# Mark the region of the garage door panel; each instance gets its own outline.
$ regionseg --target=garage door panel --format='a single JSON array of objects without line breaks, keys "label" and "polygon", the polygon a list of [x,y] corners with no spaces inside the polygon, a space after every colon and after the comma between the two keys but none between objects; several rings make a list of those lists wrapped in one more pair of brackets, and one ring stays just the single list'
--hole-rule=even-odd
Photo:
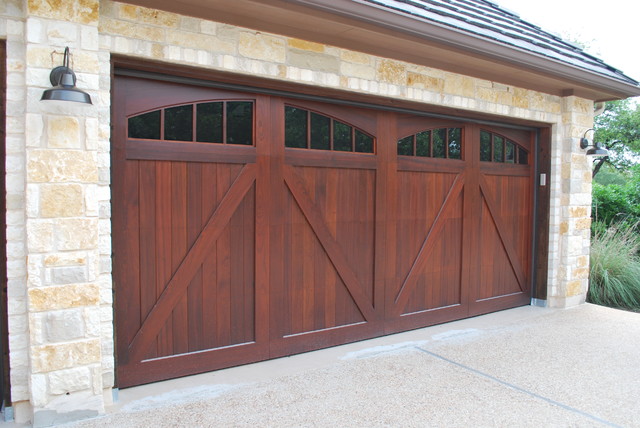
[{"label": "garage door panel", "polygon": [[[373,173],[362,170],[334,170],[322,168],[295,168],[288,167],[286,177],[287,188],[284,209],[285,239],[284,237],[286,295],[290,295],[289,308],[290,326],[283,334],[296,334],[366,321],[365,314],[372,319],[373,277],[373,197],[372,193]],[[357,192],[359,184],[363,192]],[[361,246],[365,251],[358,251]]]},{"label": "garage door panel", "polygon": [[[114,266],[119,387],[123,387],[317,349],[528,303],[530,283],[533,192],[533,140],[529,131],[494,129],[479,125],[293,99],[190,87],[182,93],[179,86],[119,77],[115,82],[113,169],[114,203]],[[146,100],[130,102],[129,97],[148,96]],[[236,106],[243,106],[236,122]]]}]

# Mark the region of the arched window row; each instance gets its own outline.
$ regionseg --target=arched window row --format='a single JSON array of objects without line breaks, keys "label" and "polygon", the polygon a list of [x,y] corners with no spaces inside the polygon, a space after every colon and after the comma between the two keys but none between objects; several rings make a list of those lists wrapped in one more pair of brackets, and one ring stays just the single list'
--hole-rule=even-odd
[{"label": "arched window row", "polygon": [[527,165],[529,157],[528,151],[516,143],[502,136],[487,131],[481,130],[480,135],[480,160],[486,162],[510,163],[515,164]]},{"label": "arched window row", "polygon": [[254,106],[252,101],[214,101],[181,105],[164,108],[130,117],[128,121],[128,137],[140,139],[177,141],[224,144],[245,145],[253,145]]},{"label": "arched window row", "polygon": [[398,140],[397,149],[398,155],[436,158],[457,159],[462,159],[462,128],[439,128],[424,131],[403,138]]},{"label": "arched window row", "polygon": [[285,147],[293,148],[347,152],[368,153],[375,153],[375,146],[374,137],[351,125],[321,114],[294,106],[285,106]]}]

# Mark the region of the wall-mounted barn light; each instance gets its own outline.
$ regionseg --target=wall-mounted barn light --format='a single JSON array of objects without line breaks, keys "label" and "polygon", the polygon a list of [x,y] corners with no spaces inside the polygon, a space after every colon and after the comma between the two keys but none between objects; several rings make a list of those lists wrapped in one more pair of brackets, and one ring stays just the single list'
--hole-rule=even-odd
[{"label": "wall-mounted barn light", "polygon": [[44,91],[40,100],[65,101],[69,101],[87,104],[92,104],[89,94],[75,87],[76,81],[76,77],[74,72],[69,66],[69,49],[67,46],[64,51],[64,56],[63,65],[55,67],[50,74],[50,81],[53,87]]},{"label": "wall-mounted barn light", "polygon": [[602,143],[598,143],[594,142],[592,144],[586,137],[587,133],[594,130],[593,128],[586,130],[583,136],[580,140],[580,146],[583,150],[589,148],[586,153],[587,156],[599,157],[608,156],[609,154],[608,150],[603,147]]}]

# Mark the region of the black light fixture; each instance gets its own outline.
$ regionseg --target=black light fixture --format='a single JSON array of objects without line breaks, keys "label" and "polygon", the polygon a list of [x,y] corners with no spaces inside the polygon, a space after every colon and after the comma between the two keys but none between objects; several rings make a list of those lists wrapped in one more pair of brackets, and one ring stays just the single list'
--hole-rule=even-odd
[{"label": "black light fixture", "polygon": [[40,100],[63,101],[69,101],[87,104],[92,104],[89,94],[75,87],[76,81],[76,77],[74,72],[69,66],[69,49],[67,46],[64,51],[64,56],[63,65],[55,67],[50,74],[50,81],[53,87],[44,91]]},{"label": "black light fixture", "polygon": [[599,157],[608,156],[610,155],[607,149],[603,147],[602,143],[590,143],[586,136],[589,131],[594,131],[593,127],[591,129],[586,130],[583,136],[580,140],[580,146],[583,150],[589,148],[586,153],[587,156]]}]

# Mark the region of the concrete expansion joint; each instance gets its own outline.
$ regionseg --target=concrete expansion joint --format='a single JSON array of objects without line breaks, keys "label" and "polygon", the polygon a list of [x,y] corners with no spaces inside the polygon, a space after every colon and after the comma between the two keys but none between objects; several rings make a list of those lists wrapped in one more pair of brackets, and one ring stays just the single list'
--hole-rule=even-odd
[{"label": "concrete expansion joint", "polygon": [[415,345],[415,349],[423,353],[463,369],[476,375],[487,379],[491,381],[532,397],[546,402],[550,404],[581,416],[585,417],[602,424],[612,427],[622,428],[621,426],[571,406],[562,403],[529,390],[498,378],[489,374],[455,361],[433,352]]}]

